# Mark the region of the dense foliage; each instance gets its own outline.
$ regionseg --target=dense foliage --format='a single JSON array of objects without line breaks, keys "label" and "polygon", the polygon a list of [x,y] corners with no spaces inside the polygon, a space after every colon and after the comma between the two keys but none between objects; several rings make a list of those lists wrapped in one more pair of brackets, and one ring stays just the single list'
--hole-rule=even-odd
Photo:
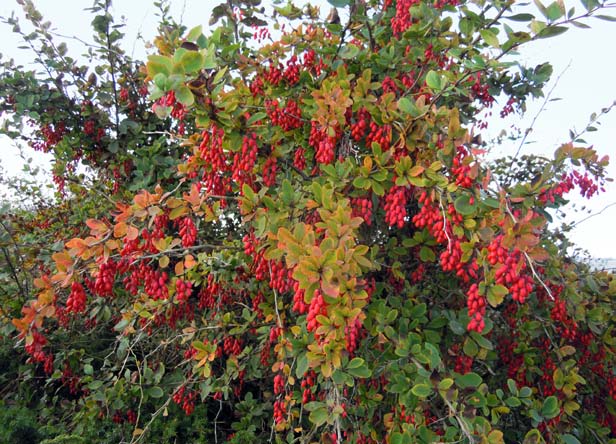
[{"label": "dense foliage", "polygon": [[478,133],[489,124],[485,112],[524,113],[526,101],[540,95],[551,74],[551,65],[521,66],[514,51],[527,42],[560,34],[610,5],[586,0],[581,14],[559,2],[538,6],[537,18],[524,7],[501,1],[329,0],[334,8],[325,21],[313,6],[277,5],[270,14],[255,0],[231,0],[214,8],[208,33],[200,27],[188,30],[171,20],[163,2],[156,54],[140,65],[121,52],[121,32],[109,12],[109,1],[97,1],[93,7],[95,38],[89,67],[68,56],[31,2],[21,0],[34,32],[22,32],[16,19],[7,20],[30,46],[48,75],[20,71],[8,60],[0,77],[0,106],[9,116],[3,132],[53,156],[57,197],[51,201],[29,185],[31,206],[3,209],[4,333],[16,339],[17,349],[3,348],[11,356],[27,355],[28,367],[10,360],[2,374],[21,383],[7,391],[4,402],[39,409],[38,419],[14,407],[23,434],[34,421],[46,421],[48,429],[34,431],[50,442],[169,442],[172,436],[183,442],[398,443],[573,443],[616,442],[615,282],[611,274],[595,272],[568,257],[566,237],[550,228],[551,215],[567,203],[566,194],[577,192],[589,198],[602,190],[607,163],[574,132],[549,160],[533,156],[486,163],[485,152],[499,149],[482,143]]}]

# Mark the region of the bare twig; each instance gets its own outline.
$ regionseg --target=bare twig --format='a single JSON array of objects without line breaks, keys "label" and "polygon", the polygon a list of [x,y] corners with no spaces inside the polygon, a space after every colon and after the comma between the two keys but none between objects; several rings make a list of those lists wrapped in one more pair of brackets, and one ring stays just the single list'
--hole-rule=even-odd
[{"label": "bare twig", "polygon": [[591,214],[584,218],[574,223],[570,226],[571,229],[576,227],[582,223],[596,216],[600,215],[607,210],[612,207],[616,205],[616,201],[611,203],[605,206],[599,211],[595,213]]},{"label": "bare twig", "polygon": [[529,127],[525,130],[524,135],[514,155],[511,160],[511,166],[515,162],[522,148],[525,143],[528,136],[531,133],[538,118],[543,112],[552,95],[559,83],[561,78],[565,73],[571,66],[571,60],[568,64],[558,76],[554,84],[546,96],[540,108],[534,117]]}]

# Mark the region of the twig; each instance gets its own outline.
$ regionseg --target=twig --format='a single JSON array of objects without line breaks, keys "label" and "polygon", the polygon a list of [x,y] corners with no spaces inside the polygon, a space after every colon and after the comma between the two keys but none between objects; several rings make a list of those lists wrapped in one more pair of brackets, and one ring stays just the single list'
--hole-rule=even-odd
[{"label": "twig", "polygon": [[445,211],[444,207],[442,203],[442,197],[440,193],[439,194],[439,206],[441,210],[443,217],[443,231],[448,241],[448,252],[451,252],[452,245],[452,241],[447,230],[447,220]]},{"label": "twig", "polygon": [[219,443],[218,442],[217,428],[218,418],[222,410],[222,399],[220,399],[219,402],[219,409],[214,419],[214,427],[215,443]]},{"label": "twig", "polygon": [[511,160],[510,167],[514,163],[518,156],[522,148],[525,143],[528,136],[531,133],[538,118],[541,115],[550,99],[552,94],[558,85],[561,78],[565,73],[571,66],[571,60],[568,64],[558,76],[554,84],[546,96],[540,108],[534,117],[529,127],[525,131],[524,135],[518,147],[516,152]]},{"label": "twig", "polygon": [[[277,291],[274,289],[272,289],[274,295],[275,309],[276,314],[277,318],[277,325],[281,330],[283,325],[282,322],[279,310],[278,304]],[[270,276],[272,275],[271,262],[268,262],[268,264]]]},{"label": "twig", "polygon": [[607,210],[608,209],[616,205],[616,202],[612,202],[604,207],[599,211],[588,216],[572,224],[570,227],[572,229],[576,227],[580,224],[592,218],[601,214]]}]

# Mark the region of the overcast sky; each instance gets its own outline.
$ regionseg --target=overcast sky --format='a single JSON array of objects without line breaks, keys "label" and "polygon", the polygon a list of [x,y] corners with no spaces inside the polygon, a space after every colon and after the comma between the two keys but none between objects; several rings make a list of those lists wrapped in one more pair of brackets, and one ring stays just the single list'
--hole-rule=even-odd
[{"label": "overcast sky", "polygon": [[[616,61],[612,45],[616,38],[616,24],[593,19],[585,21],[592,29],[573,28],[563,35],[526,45],[520,59],[530,67],[549,60],[553,65],[555,74],[546,91],[552,87],[558,74],[563,73],[551,97],[563,99],[550,102],[538,118],[522,152],[549,155],[563,142],[567,141],[569,129],[585,127],[590,114],[610,105],[616,98]],[[133,50],[135,57],[144,57],[147,52],[143,40],[136,38],[140,34],[146,42],[154,37],[157,24],[153,2],[149,0],[115,0],[114,5],[114,17],[125,16],[126,49]],[[90,15],[83,10],[93,3],[89,0],[34,0],[46,19],[51,21],[58,33],[88,39],[90,35]],[[573,234],[573,241],[596,257],[616,257],[616,236],[611,231],[616,223],[616,205],[580,224]],[[206,30],[211,8],[222,1],[176,0],[171,3],[173,14],[190,28],[203,23]],[[600,121],[599,131],[587,134],[585,138],[601,154],[616,158],[616,110]],[[0,53],[15,58],[26,67],[30,67],[31,53],[18,49],[19,41],[7,26],[0,26]],[[1,163],[4,170],[13,173],[21,169],[21,163],[11,142],[0,138]],[[574,199],[578,206],[585,205],[592,212],[597,212],[616,200],[616,186],[609,183],[607,192],[592,200]],[[506,120],[507,125],[515,124],[524,129],[528,127],[541,105],[540,101],[530,105],[526,118]],[[6,17],[14,11],[20,16],[21,9],[14,0],[1,0],[0,15]],[[497,115],[501,105],[495,109],[495,122],[491,127],[492,134],[500,130],[502,123]],[[329,8],[325,0],[310,2],[322,6],[322,13],[326,14]],[[584,10],[580,3],[566,0],[567,8],[575,6],[578,11]],[[45,167],[49,162],[37,152],[36,161]],[[68,45],[79,53],[81,47],[77,42],[68,40]],[[586,218],[587,213],[572,213],[573,221]],[[611,177],[616,177],[616,159],[609,169]],[[518,149],[516,145],[508,148],[512,152]]]}]

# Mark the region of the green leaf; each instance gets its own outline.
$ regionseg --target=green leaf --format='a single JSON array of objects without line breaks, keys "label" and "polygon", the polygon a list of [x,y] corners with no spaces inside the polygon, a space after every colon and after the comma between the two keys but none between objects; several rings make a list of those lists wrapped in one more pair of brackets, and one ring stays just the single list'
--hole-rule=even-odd
[{"label": "green leaf", "polygon": [[355,369],[361,367],[365,365],[365,363],[364,359],[357,357],[355,358],[354,358],[348,363],[347,368],[348,369]]},{"label": "green leaf", "polygon": [[420,250],[420,259],[424,262],[433,262],[436,260],[436,256],[433,250],[430,248],[426,246],[422,246]]},{"label": "green leaf", "polygon": [[551,419],[555,417],[560,413],[560,409],[558,403],[558,399],[554,396],[550,396],[545,399],[541,411],[542,416],[547,419]]},{"label": "green leaf", "polygon": [[441,83],[441,79],[440,75],[436,73],[437,72],[431,70],[427,73],[426,78],[426,83],[428,87],[434,90],[441,90],[442,88]]},{"label": "green leaf", "polygon": [[564,444],[581,444],[581,442],[574,436],[570,434],[565,434],[561,436],[561,438]]},{"label": "green leaf", "polygon": [[359,47],[353,44],[349,44],[344,46],[341,50],[339,54],[342,59],[352,59],[356,57],[359,53],[360,51]]},{"label": "green leaf", "polygon": [[308,370],[309,368],[309,362],[306,353],[303,353],[298,357],[296,367],[296,377],[298,378],[302,378]]},{"label": "green leaf", "polygon": [[582,5],[583,4],[587,11],[591,11],[590,10],[595,8],[595,7],[599,6],[599,1],[597,0],[581,0]]},{"label": "green leaf", "polygon": [[210,45],[207,49],[205,55],[205,59],[203,64],[203,68],[206,69],[213,69],[218,67],[218,64],[216,58],[216,48],[214,45]]},{"label": "green leaf", "polygon": [[535,16],[531,14],[525,13],[519,13],[521,14],[516,14],[512,16],[504,17],[506,19],[519,22],[526,22],[535,19]]},{"label": "green leaf", "polygon": [[497,307],[503,302],[504,298],[509,292],[507,288],[502,285],[499,284],[488,287],[487,297],[488,303],[493,307]]},{"label": "green leaf", "polygon": [[546,10],[547,17],[551,22],[555,21],[564,16],[566,12],[563,3],[558,1],[555,1],[549,5]]},{"label": "green leaf", "polygon": [[447,390],[452,386],[454,382],[453,379],[449,378],[445,378],[439,382],[438,387],[439,390]]},{"label": "green leaf", "polygon": [[89,390],[96,390],[100,388],[103,384],[103,381],[97,380],[95,380],[91,382],[87,386]]},{"label": "green leaf", "polygon": [[413,117],[417,117],[422,113],[416,105],[414,101],[406,97],[401,97],[398,102],[398,109],[404,113],[412,116]]},{"label": "green leaf", "polygon": [[178,102],[179,102],[185,106],[191,106],[194,102],[194,97],[190,89],[186,85],[182,85],[175,91],[175,95]]},{"label": "green leaf", "polygon": [[539,32],[537,36],[539,38],[548,38],[559,35],[567,31],[568,29],[567,27],[561,26],[548,26]]},{"label": "green leaf", "polygon": [[182,67],[186,73],[193,73],[199,71],[203,67],[205,60],[204,56],[200,52],[194,51],[186,51],[182,56],[179,63]]},{"label": "green leaf", "polygon": [[[359,358],[355,358],[349,363],[349,367],[347,367],[347,372],[353,376],[359,378],[366,378],[370,377],[372,373],[370,369],[364,363],[363,359]],[[360,360],[360,366],[356,360]],[[352,363],[353,367],[350,367]]]},{"label": "green leaf", "polygon": [[516,397],[510,397],[505,400],[505,404],[510,407],[514,407],[512,408],[518,407],[521,405],[521,401]]},{"label": "green leaf", "polygon": [[328,3],[335,7],[341,7],[339,8],[345,7],[351,4],[351,0],[328,0]]},{"label": "green leaf", "polygon": [[93,375],[94,369],[93,371],[93,366],[90,364],[85,364],[84,367],[84,374],[87,375]]},{"label": "green leaf", "polygon": [[616,17],[605,15],[596,15],[594,17],[599,19],[612,22],[616,22]]},{"label": "green leaf", "polygon": [[425,384],[417,384],[411,388],[411,393],[420,398],[425,398],[429,396],[432,392],[432,388],[429,385]]},{"label": "green leaf", "polygon": [[474,331],[470,331],[470,335],[473,339],[479,346],[488,350],[493,350],[493,344],[486,338],[480,334]]},{"label": "green leaf", "polygon": [[150,78],[154,78],[156,75],[161,73],[166,75],[166,76],[170,75],[173,69],[173,65],[172,60],[168,57],[157,55],[150,55],[146,66],[148,75]]},{"label": "green leaf", "polygon": [[157,387],[150,387],[147,391],[147,393],[150,397],[155,398],[161,398],[164,394],[163,390],[159,387],[155,386]]},{"label": "green leaf", "polygon": [[484,41],[489,45],[496,48],[499,48],[500,46],[497,36],[494,33],[487,29],[485,29],[480,31],[480,34]]},{"label": "green leaf", "polygon": [[474,214],[475,210],[475,205],[470,203],[470,196],[465,194],[458,197],[455,201],[454,206],[457,212],[464,216],[468,216]]},{"label": "green leaf", "polygon": [[326,422],[329,416],[328,408],[324,407],[320,407],[310,413],[309,418],[310,422],[314,424],[318,427]]},{"label": "green leaf", "polygon": [[257,112],[250,117],[246,123],[247,126],[250,126],[256,122],[262,120],[266,117],[267,117],[267,113],[263,112]]},{"label": "green leaf", "polygon": [[455,377],[456,383],[460,388],[476,388],[481,384],[482,380],[481,376],[473,372],[470,372],[464,375],[460,375]]},{"label": "green leaf", "polygon": [[193,42],[195,42],[202,34],[203,30],[202,25],[198,25],[190,30],[186,38],[186,41]]},{"label": "green leaf", "polygon": [[517,395],[518,393],[517,385],[515,381],[512,379],[508,379],[507,381],[507,385],[509,390],[512,394]]},{"label": "green leaf", "polygon": [[471,338],[467,338],[464,343],[463,346],[463,351],[467,356],[472,357],[476,356],[478,354],[479,350],[479,349],[475,341],[474,342]]}]

